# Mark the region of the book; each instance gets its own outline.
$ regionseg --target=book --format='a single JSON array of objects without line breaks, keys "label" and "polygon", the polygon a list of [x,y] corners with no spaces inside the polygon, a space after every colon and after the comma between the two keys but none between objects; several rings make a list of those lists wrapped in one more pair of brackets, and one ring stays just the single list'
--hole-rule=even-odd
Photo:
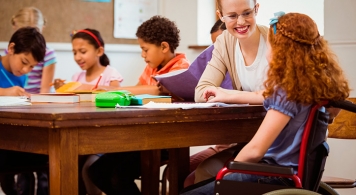
[{"label": "book", "polygon": [[35,103],[43,102],[52,103],[75,103],[80,102],[80,96],[76,94],[70,93],[43,93],[39,94],[31,94],[30,98],[30,102]]},{"label": "book", "polygon": [[176,96],[185,101],[194,101],[194,98],[195,88],[198,83],[200,76],[202,75],[198,75],[199,77],[198,77],[192,73],[189,69],[180,69],[182,70],[173,71],[165,74],[159,75],[154,76],[155,79],[163,86],[174,96]]},{"label": "book", "polygon": [[80,102],[95,102],[95,99],[97,94],[105,92],[106,91],[89,91],[91,90],[87,91],[83,90],[84,91],[69,91],[65,93],[70,93],[79,95],[80,98]]},{"label": "book", "polygon": [[[175,71],[160,75],[157,75],[152,78],[156,79],[164,87],[169,91],[170,91],[171,95],[178,98],[189,102],[194,101],[195,89],[206,67],[208,62],[210,61],[212,56],[212,52],[214,48],[212,44],[200,54],[191,64],[188,69],[184,69]],[[227,89],[233,89],[232,82],[229,73],[226,73],[225,78],[221,83],[220,87]]]},{"label": "book", "polygon": [[171,96],[152,95],[147,94],[142,94],[140,95],[132,96],[131,101],[131,105],[142,105],[146,104],[150,102],[161,103],[172,103]]},{"label": "book", "polygon": [[16,106],[31,105],[31,103],[27,97],[17,96],[0,96],[0,106]]},{"label": "book", "polygon": [[80,82],[69,82],[67,83],[66,83],[57,89],[56,90],[57,93],[67,93],[75,90],[82,85]]},{"label": "book", "polygon": [[249,106],[249,104],[228,104],[219,102],[211,103],[156,103],[151,101],[151,102],[148,103],[140,106],[131,106],[133,105],[127,106],[122,106],[118,104],[117,103],[116,108],[147,108],[166,109],[175,109],[179,108],[184,109],[201,108],[218,107],[234,107]]},{"label": "book", "polygon": [[76,94],[80,96],[80,102],[95,102],[95,98],[98,93],[105,92],[104,90],[100,90],[82,89],[77,89],[79,88],[83,88],[84,85],[84,88],[92,88],[91,85],[86,85],[79,82],[68,82],[56,90],[56,93],[60,93],[61,94],[65,93],[72,94]]}]

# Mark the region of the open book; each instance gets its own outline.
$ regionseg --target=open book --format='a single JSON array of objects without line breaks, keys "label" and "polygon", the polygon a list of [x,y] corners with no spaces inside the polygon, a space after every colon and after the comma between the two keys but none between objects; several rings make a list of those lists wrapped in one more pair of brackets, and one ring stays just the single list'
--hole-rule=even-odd
[{"label": "open book", "polygon": [[183,70],[179,70],[160,75],[157,75],[153,77],[163,86],[175,96],[181,98],[185,101],[194,101],[194,98],[195,88],[199,80],[200,76],[198,77],[192,73],[189,69],[181,69]]},{"label": "open book", "polygon": [[[160,75],[153,76],[155,79],[160,82],[161,85],[165,87],[169,91],[170,91],[172,95],[180,98],[186,101],[194,101],[195,89],[197,85],[199,80],[212,56],[212,52],[214,48],[212,44],[200,54],[191,64],[188,69],[179,70]],[[221,83],[220,87],[227,89],[233,89],[232,84],[230,77],[227,72],[225,78]]]}]

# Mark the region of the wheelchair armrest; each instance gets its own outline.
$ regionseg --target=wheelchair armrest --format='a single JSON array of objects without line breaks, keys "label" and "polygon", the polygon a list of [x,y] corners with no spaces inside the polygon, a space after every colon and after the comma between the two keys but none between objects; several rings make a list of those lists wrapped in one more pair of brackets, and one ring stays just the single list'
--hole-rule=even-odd
[{"label": "wheelchair armrest", "polygon": [[252,163],[244,162],[230,161],[224,168],[219,171],[216,177],[216,180],[222,180],[225,174],[230,173],[228,172],[240,173],[256,175],[267,176],[271,176],[289,178],[293,180],[295,184],[295,187],[300,188],[302,188],[302,184],[300,179],[296,174],[295,176],[294,171],[292,167],[288,167],[277,165],[266,164],[258,163]]},{"label": "wheelchair armrest", "polygon": [[267,164],[259,163],[252,163],[244,162],[230,161],[227,166],[228,169],[232,171],[234,170],[247,171],[255,172],[268,173],[278,174],[285,175],[293,175],[294,173],[293,169],[292,167],[288,167],[276,165]]}]

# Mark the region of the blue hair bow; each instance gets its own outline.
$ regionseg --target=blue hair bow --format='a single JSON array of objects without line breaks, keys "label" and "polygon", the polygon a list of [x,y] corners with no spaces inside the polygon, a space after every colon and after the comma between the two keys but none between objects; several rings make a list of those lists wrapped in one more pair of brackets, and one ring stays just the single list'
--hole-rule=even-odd
[{"label": "blue hair bow", "polygon": [[285,15],[285,12],[281,11],[274,13],[274,17],[270,19],[270,21],[269,25],[273,25],[274,33],[275,35],[276,33],[276,29],[277,31],[276,27],[276,23],[277,23],[279,18],[284,15]]}]

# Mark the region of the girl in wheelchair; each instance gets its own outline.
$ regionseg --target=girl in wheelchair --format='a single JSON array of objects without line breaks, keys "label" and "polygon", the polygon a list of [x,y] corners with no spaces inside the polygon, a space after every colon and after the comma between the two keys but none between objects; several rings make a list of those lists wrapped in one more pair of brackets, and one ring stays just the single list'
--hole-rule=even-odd
[{"label": "girl in wheelchair", "polygon": [[[214,88],[207,89],[204,94],[206,99],[210,102],[240,103],[247,99],[257,101],[263,101],[263,105],[267,111],[265,118],[254,136],[240,151],[234,159],[235,161],[256,163],[261,162],[293,167],[293,171],[297,172],[301,139],[308,116],[312,106],[325,100],[336,101],[345,100],[349,95],[349,85],[338,62],[336,57],[332,52],[327,43],[319,34],[318,29],[315,23],[309,16],[298,13],[288,13],[278,12],[273,19],[271,19],[267,43],[268,51],[266,56],[269,63],[269,69],[267,75],[267,80],[264,82],[265,90],[260,92],[244,94],[228,94]],[[269,177],[237,173],[232,173],[225,176],[224,180],[259,182],[272,184],[289,185],[292,183],[290,179],[282,179],[278,177]],[[214,194],[214,182],[211,182],[188,191],[184,190],[183,195],[198,194]],[[237,19],[240,20],[241,15],[236,15]]]}]

